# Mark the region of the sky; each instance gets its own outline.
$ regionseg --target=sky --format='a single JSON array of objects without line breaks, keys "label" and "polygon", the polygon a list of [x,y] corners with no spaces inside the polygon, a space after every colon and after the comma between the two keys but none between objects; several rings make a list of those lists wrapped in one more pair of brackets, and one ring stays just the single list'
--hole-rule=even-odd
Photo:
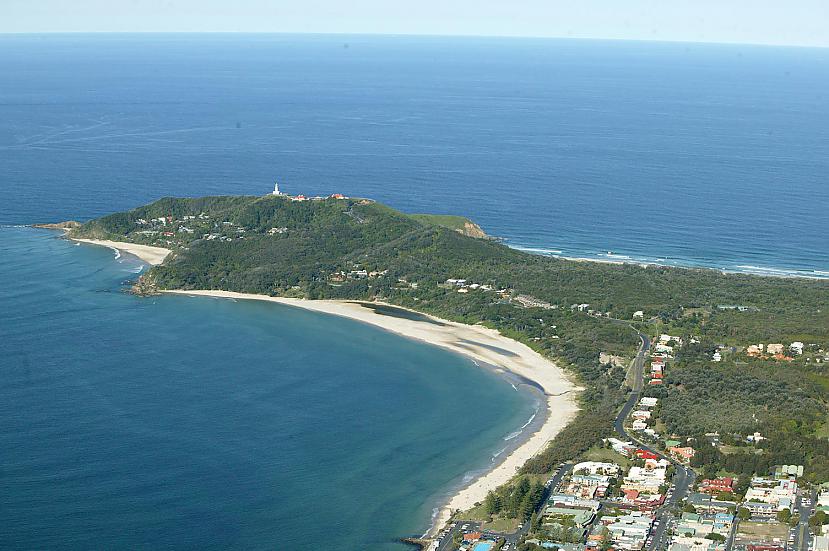
[{"label": "sky", "polygon": [[38,32],[254,32],[459,35],[557,37],[766,44],[829,47],[829,0],[358,0],[0,0],[0,33]]}]

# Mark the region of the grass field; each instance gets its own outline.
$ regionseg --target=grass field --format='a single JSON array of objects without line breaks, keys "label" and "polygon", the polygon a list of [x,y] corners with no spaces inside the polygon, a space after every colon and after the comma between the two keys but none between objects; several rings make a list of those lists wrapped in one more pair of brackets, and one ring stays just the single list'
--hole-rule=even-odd
[{"label": "grass field", "polygon": [[631,463],[629,459],[617,453],[611,449],[598,446],[594,446],[588,450],[582,455],[581,459],[587,461],[610,462],[615,463],[621,466],[623,470],[627,470]]},{"label": "grass field", "polygon": [[786,541],[789,529],[787,525],[777,522],[771,522],[767,523],[746,521],[739,524],[738,539],[751,540],[774,541]]}]

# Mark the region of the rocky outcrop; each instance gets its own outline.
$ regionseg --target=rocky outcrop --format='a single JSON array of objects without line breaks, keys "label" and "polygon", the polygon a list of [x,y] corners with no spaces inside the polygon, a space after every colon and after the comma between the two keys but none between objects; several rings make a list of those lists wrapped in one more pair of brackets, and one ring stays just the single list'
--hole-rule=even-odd
[{"label": "rocky outcrop", "polygon": [[66,221],[62,222],[54,223],[37,224],[33,224],[32,227],[37,228],[47,229],[62,230],[66,231],[80,227],[82,224],[76,221]]},{"label": "rocky outcrop", "polygon": [[462,234],[470,237],[477,238],[488,238],[487,234],[483,231],[481,227],[470,221],[464,222],[463,229],[458,229],[457,231]]}]

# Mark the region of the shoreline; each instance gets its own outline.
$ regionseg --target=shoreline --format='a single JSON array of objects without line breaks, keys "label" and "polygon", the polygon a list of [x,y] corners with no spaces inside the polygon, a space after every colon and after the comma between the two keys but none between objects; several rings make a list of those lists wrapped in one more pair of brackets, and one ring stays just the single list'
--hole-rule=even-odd
[{"label": "shoreline", "polygon": [[106,240],[100,240],[80,238],[66,237],[69,239],[76,242],[107,247],[119,251],[125,252],[137,257],[144,262],[152,266],[161,264],[172,252],[171,250],[153,246]]},{"label": "shoreline", "polygon": [[[746,264],[730,266],[720,266],[700,264],[693,264],[691,260],[686,262],[670,263],[664,260],[636,257],[620,254],[613,254],[604,258],[566,255],[561,250],[522,246],[504,241],[505,245],[512,249],[534,255],[576,262],[588,262],[615,265],[632,265],[642,267],[650,267],[687,270],[700,270],[713,271],[725,275],[743,275],[761,277],[787,279],[802,279],[823,281],[829,279],[829,270],[822,270],[815,268],[795,268],[754,266]],[[601,256],[603,253],[595,253]]]},{"label": "shoreline", "polygon": [[[495,330],[478,325],[472,326],[445,320],[396,306],[382,303],[364,303],[353,301],[311,300],[213,290],[165,290],[163,294],[272,302],[326,314],[344,317],[372,325],[393,333],[447,349],[471,359],[477,365],[517,379],[517,384],[527,384],[535,390],[540,402],[535,419],[523,427],[515,445],[509,446],[489,469],[476,475],[444,500],[431,520],[431,525],[424,536],[432,536],[442,528],[456,510],[465,510],[484,500],[487,493],[511,479],[525,462],[542,450],[575,416],[578,411],[575,395],[579,388],[568,379],[564,371],[555,364],[523,344],[503,336]],[[379,313],[363,304],[382,305],[424,316],[432,323],[421,319],[412,319]]]}]

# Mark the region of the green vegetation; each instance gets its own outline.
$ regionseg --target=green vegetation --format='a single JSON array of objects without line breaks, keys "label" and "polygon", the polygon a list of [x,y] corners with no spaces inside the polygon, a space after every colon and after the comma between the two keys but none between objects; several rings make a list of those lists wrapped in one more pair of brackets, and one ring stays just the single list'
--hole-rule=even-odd
[{"label": "green vegetation", "polygon": [[[634,311],[645,311],[644,320],[636,326],[651,334],[670,331],[683,337],[698,335],[700,342],[680,348],[662,387],[648,387],[649,394],[662,398],[658,414],[669,432],[700,439],[705,432],[718,431],[735,453],[725,453],[707,445],[694,461],[697,466],[743,474],[760,473],[777,463],[805,464],[812,481],[829,480],[829,444],[826,440],[829,363],[812,361],[829,348],[829,282],[720,273],[715,271],[569,261],[523,253],[490,239],[475,239],[456,230],[469,230],[468,219],[448,216],[407,215],[368,200],[332,199],[297,202],[283,196],[184,199],[166,198],[146,206],[94,220],[72,231],[73,236],[130,241],[174,249],[174,254],[144,278],[151,284],[166,289],[213,289],[319,299],[379,300],[461,322],[486,324],[560,362],[584,388],[579,415],[548,448],[525,465],[522,473],[539,475],[588,452],[612,432],[612,421],[627,393],[624,368],[599,362],[600,351],[631,359],[640,341],[630,326],[607,319],[631,320]],[[756,342],[793,342],[807,342],[808,354],[788,362],[746,357],[741,348]],[[501,496],[508,513],[522,516],[525,510],[507,492]],[[745,445],[744,436],[758,430],[769,439],[756,447]],[[482,286],[462,290],[445,282],[452,277]],[[722,349],[725,360],[712,364],[711,354]],[[583,312],[571,306],[588,303]]]},{"label": "green vegetation", "polygon": [[521,476],[511,483],[503,485],[495,492],[489,492],[483,504],[484,510],[491,517],[498,515],[507,518],[525,521],[529,520],[535,510],[541,503],[544,493],[544,487],[538,480],[531,482],[527,476]]}]

